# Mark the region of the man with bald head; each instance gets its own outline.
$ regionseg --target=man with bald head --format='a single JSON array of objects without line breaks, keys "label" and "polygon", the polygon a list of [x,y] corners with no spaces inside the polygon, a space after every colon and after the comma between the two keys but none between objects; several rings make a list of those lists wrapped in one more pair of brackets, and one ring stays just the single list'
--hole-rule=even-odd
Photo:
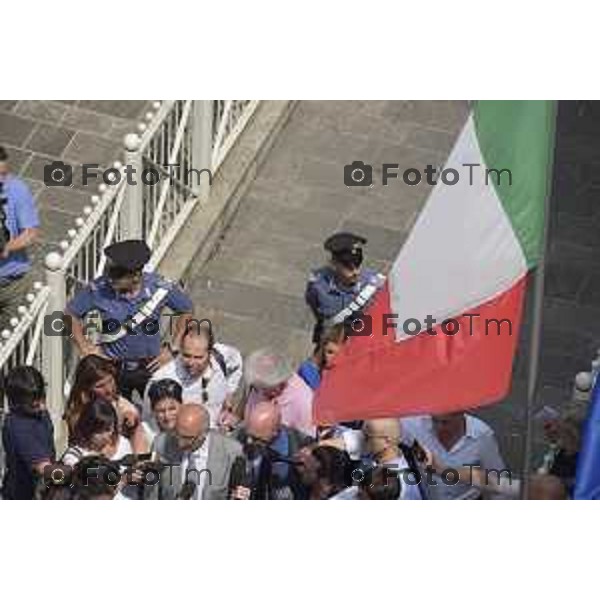
[{"label": "man with bald head", "polygon": [[164,466],[160,474],[160,481],[155,485],[147,487],[147,497],[157,499],[174,499],[185,497],[191,499],[229,499],[231,472],[234,461],[238,458],[243,459],[242,447],[238,442],[210,429],[210,415],[202,404],[191,403],[180,406],[174,430],[159,434],[155,439],[152,450],[157,453],[158,459]]},{"label": "man with bald head", "polygon": [[383,418],[366,421],[363,427],[363,433],[367,451],[374,460],[377,466],[384,466],[394,471],[398,471],[401,483],[400,500],[421,500],[425,498],[416,482],[418,478],[410,472],[416,470],[410,466],[401,445],[401,429],[399,419]]},{"label": "man with bald head", "polygon": [[312,443],[313,439],[298,431],[282,424],[281,410],[276,403],[265,401],[256,403],[247,413],[243,428],[239,434],[239,439],[243,443],[253,486],[252,498],[271,499],[295,499],[304,497],[306,491],[301,483],[297,472],[289,462],[300,449]]}]

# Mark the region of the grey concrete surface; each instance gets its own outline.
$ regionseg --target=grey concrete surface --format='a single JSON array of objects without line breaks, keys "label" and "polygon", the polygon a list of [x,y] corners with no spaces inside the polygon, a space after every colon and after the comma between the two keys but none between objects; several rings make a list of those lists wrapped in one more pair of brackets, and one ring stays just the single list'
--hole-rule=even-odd
[{"label": "grey concrete surface", "polygon": [[[427,196],[428,188],[420,186],[413,188],[392,181],[388,187],[346,188],[343,182],[343,166],[357,159],[376,165],[386,161],[400,163],[401,168],[442,164],[467,113],[466,102],[351,101],[300,101],[246,194],[232,223],[211,260],[189,270],[186,278],[199,314],[214,319],[219,338],[236,344],[245,352],[267,344],[285,350],[296,363],[310,353],[310,318],[302,297],[307,273],[325,259],[320,245],[329,232],[349,228],[368,237],[367,263],[386,271],[401,246]],[[587,367],[600,341],[600,283],[598,262],[600,211],[597,194],[600,190],[599,161],[600,103],[561,102],[558,117],[555,175],[551,206],[551,224],[544,313],[540,381],[536,405],[563,406],[569,399],[574,373]],[[511,393],[504,401],[479,412],[497,431],[502,449],[512,469],[519,470],[522,457],[532,298],[528,297]]]},{"label": "grey concrete surface", "polygon": [[[77,165],[84,163],[96,163],[104,167],[110,166],[115,160],[122,160],[122,141],[125,134],[136,130],[136,125],[149,108],[149,102],[144,100],[130,101],[98,101],[76,100],[50,101],[4,100],[0,102],[0,144],[8,150],[13,170],[22,177],[31,188],[39,207],[42,225],[41,229],[42,235],[41,242],[32,252],[37,277],[42,277],[42,259],[47,252],[56,248],[56,244],[65,237],[66,231],[74,226],[74,221],[96,190],[98,185],[83,188],[77,178]],[[61,160],[74,167],[75,178],[73,188],[46,187],[43,181],[44,167],[54,160]]]}]

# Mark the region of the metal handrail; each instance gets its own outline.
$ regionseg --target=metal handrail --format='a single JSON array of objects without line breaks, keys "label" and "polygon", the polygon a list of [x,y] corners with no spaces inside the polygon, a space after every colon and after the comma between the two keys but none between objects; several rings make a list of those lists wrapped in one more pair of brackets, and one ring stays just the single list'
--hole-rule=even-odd
[{"label": "metal handrail", "polygon": [[[166,202],[168,189],[171,181],[165,180],[162,185],[156,212],[147,241],[150,247],[154,247],[154,243],[159,227],[163,210]],[[182,142],[184,133],[188,120],[192,105],[192,101],[187,101],[183,112],[181,118],[169,156],[169,164],[173,164],[178,153]]]},{"label": "metal handrail", "polygon": [[[55,429],[59,430],[65,389],[74,364],[66,358],[75,356],[65,352],[64,338],[43,335],[44,318],[53,312],[62,311],[77,285],[87,283],[101,273],[106,262],[101,249],[113,241],[143,236],[143,230],[139,226],[144,209],[153,216],[149,234],[153,252],[149,267],[154,268],[159,263],[200,198],[198,186],[189,186],[178,178],[173,178],[174,190],[171,194],[163,183],[157,203],[155,194],[135,186],[129,186],[123,176],[117,185],[101,184],[80,216],[58,244],[59,251],[46,255],[46,286],[36,282],[35,293],[27,295],[29,307],[19,307],[18,315],[11,320],[12,331],[6,330],[0,333],[3,342],[0,348],[0,369],[24,362],[30,364],[38,359],[48,386],[48,404],[55,420]],[[256,101],[206,101],[187,101],[173,100],[153,103],[153,112],[146,113],[146,121],[138,125],[138,133],[125,136],[125,161],[141,167],[145,159],[153,163],[153,156],[164,156],[164,147],[168,147],[169,163],[181,158],[182,163],[216,171],[257,105]],[[212,120],[216,107],[223,106],[219,121],[215,125]],[[113,166],[123,172],[123,166],[117,162]]]}]

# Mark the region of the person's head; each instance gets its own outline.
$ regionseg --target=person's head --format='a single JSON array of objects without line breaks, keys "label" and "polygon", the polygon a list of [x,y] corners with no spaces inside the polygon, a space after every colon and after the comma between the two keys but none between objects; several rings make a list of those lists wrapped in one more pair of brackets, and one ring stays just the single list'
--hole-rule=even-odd
[{"label": "person's head", "polygon": [[375,467],[359,484],[358,495],[358,499],[365,500],[395,500],[399,499],[401,491],[401,486],[400,479],[396,474],[392,474],[386,467]]},{"label": "person's head", "polygon": [[314,446],[305,446],[298,450],[293,457],[296,463],[296,471],[302,484],[309,489],[316,485],[318,479],[319,463],[313,452]]},{"label": "person's head", "polygon": [[336,278],[342,285],[351,286],[357,283],[360,274],[363,257],[362,246],[368,241],[361,236],[347,232],[337,232],[331,236],[324,242],[324,249],[331,253],[330,266],[334,273]]},{"label": "person's head", "polygon": [[211,353],[211,339],[207,330],[202,328],[195,330],[193,328],[187,330],[181,342],[180,353],[181,361],[183,366],[190,376],[195,378],[201,376],[209,366]]},{"label": "person's head", "polygon": [[73,388],[69,400],[80,402],[82,401],[81,395],[91,396],[113,402],[117,401],[119,396],[117,382],[118,371],[115,363],[109,359],[95,354],[91,354],[81,359],[75,372]]},{"label": "person's head", "polygon": [[527,499],[534,500],[562,500],[567,499],[567,491],[562,481],[557,477],[553,475],[543,474],[535,474],[530,477]]},{"label": "person's head", "polygon": [[8,154],[4,147],[0,146],[0,179],[7,175],[9,173]]},{"label": "person's head", "polygon": [[331,267],[335,274],[336,279],[345,286],[352,286],[356,284],[359,278],[361,270],[361,267],[351,262],[343,262],[338,260],[332,259],[330,263]]},{"label": "person's head", "polygon": [[100,399],[96,399],[84,406],[75,426],[73,434],[73,442],[83,448],[97,452],[101,452],[106,446],[115,442],[118,436],[118,420],[117,413],[112,403]]},{"label": "person's head", "polygon": [[318,366],[323,370],[331,368],[335,358],[341,349],[344,342],[344,324],[339,324],[325,330],[322,335],[315,353],[315,358]]},{"label": "person's head", "polygon": [[368,450],[376,459],[385,455],[391,455],[395,456],[398,452],[401,434],[400,423],[398,419],[388,418],[384,418],[365,421],[363,427],[363,432],[366,444]]},{"label": "person's head", "polygon": [[12,369],[6,377],[4,384],[4,389],[10,410],[15,412],[32,415],[37,415],[42,413],[46,409],[45,388],[45,382],[40,372],[32,366],[19,366]]},{"label": "person's head", "polygon": [[180,407],[177,415],[174,433],[177,439],[179,449],[183,452],[192,452],[202,446],[205,440],[209,430],[210,418],[206,409],[202,406],[198,404],[185,404]]},{"label": "person's head", "polygon": [[270,402],[259,402],[248,414],[245,426],[246,432],[250,439],[260,444],[268,445],[276,438],[280,431],[281,427],[281,415],[278,406]]},{"label": "person's head", "polygon": [[107,275],[110,281],[112,287],[118,294],[126,294],[131,293],[137,289],[142,280],[143,273],[142,269],[138,269],[132,270],[123,268],[113,264],[109,264],[107,268]]},{"label": "person's head", "polygon": [[107,258],[106,274],[114,290],[118,293],[125,294],[134,292],[138,289],[142,281],[144,265],[148,262],[151,256],[151,250],[143,240],[125,240],[113,244],[105,248],[104,252]]},{"label": "person's head", "polygon": [[177,414],[182,402],[182,387],[177,381],[170,379],[163,379],[151,383],[148,390],[148,396],[154,417],[158,426],[161,431],[172,431],[175,427]]},{"label": "person's head", "polygon": [[547,441],[555,444],[567,453],[572,455],[578,452],[581,441],[581,436],[589,407],[588,402],[573,402],[567,405],[555,419],[549,419],[544,422],[544,435]]},{"label": "person's head", "polygon": [[312,451],[312,455],[316,459],[317,467],[316,475],[318,484],[324,496],[330,496],[338,492],[347,487],[350,464],[350,457],[346,452],[331,446],[317,446]]},{"label": "person's head", "polygon": [[255,351],[248,357],[245,367],[245,374],[248,385],[260,391],[262,397],[268,400],[273,400],[281,395],[293,373],[293,371],[286,357],[272,350],[266,348]]},{"label": "person's head", "polygon": [[73,386],[67,402],[64,417],[71,435],[84,405],[88,403],[93,399],[101,399],[115,403],[119,397],[117,382],[117,368],[114,362],[107,358],[96,355],[89,355],[80,360],[75,373]]},{"label": "person's head", "polygon": [[463,411],[439,415],[434,415],[432,418],[433,428],[437,435],[442,437],[447,436],[451,437],[458,434],[464,430],[465,424],[465,415]]},{"label": "person's head", "polygon": [[73,494],[75,499],[82,500],[112,500],[116,494],[120,477],[118,470],[107,458],[100,455],[86,456],[74,467],[73,474]]}]

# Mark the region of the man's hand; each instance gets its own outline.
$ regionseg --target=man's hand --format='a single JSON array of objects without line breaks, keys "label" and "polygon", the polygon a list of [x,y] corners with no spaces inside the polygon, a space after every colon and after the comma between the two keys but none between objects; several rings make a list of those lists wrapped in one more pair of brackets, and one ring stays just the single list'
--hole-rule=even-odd
[{"label": "man's hand", "polygon": [[147,368],[151,373],[157,370],[161,367],[173,360],[173,356],[168,346],[163,346],[159,355],[147,364]]},{"label": "man's hand", "polygon": [[241,418],[236,413],[233,406],[230,401],[226,400],[218,416],[218,426],[221,431],[225,433],[228,433],[234,430],[240,422]]}]

